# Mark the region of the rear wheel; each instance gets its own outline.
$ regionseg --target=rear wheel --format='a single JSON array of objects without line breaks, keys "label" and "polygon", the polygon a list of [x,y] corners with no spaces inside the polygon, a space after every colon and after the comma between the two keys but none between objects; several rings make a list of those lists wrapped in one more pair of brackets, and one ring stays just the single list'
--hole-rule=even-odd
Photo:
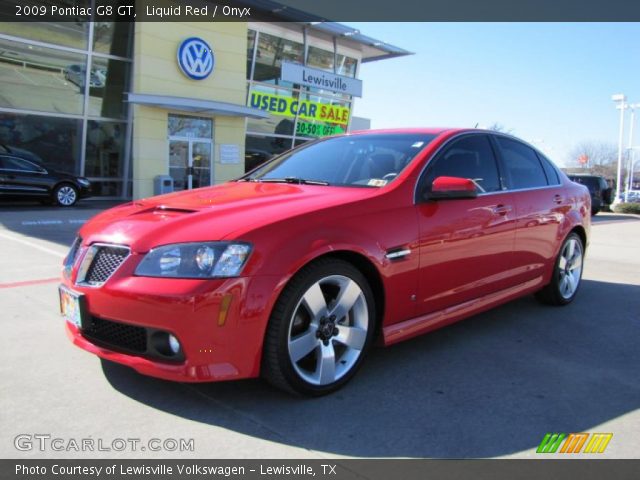
[{"label": "rear wheel", "polygon": [[276,387],[295,393],[313,396],[323,395],[338,389],[351,379],[359,367],[371,343],[374,331],[375,311],[372,291],[362,273],[351,264],[337,259],[324,259],[307,266],[290,282],[281,295],[272,314],[265,339],[263,366],[263,376]]},{"label": "rear wheel", "polygon": [[536,298],[543,303],[554,305],[567,305],[574,299],[580,285],[582,272],[584,252],[584,248],[581,237],[575,233],[571,233],[565,240],[561,248],[555,264],[554,271],[550,283],[541,290],[536,293]]}]

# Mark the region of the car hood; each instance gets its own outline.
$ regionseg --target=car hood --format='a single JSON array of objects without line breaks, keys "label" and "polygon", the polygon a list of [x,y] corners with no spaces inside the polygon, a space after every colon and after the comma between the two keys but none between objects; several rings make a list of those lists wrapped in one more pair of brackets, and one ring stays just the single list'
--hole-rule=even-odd
[{"label": "car hood", "polygon": [[106,211],[91,219],[79,232],[86,245],[99,242],[129,245],[134,252],[143,253],[156,246],[171,243],[233,239],[242,239],[243,234],[267,224],[319,210],[351,203],[377,194],[377,189],[247,182],[231,182],[217,186],[174,193],[135,201]]}]

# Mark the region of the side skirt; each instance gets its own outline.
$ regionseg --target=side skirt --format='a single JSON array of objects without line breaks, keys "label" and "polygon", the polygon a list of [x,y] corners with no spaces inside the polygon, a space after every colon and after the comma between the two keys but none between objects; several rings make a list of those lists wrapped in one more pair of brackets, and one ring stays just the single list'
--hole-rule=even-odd
[{"label": "side skirt", "polygon": [[487,310],[514,299],[536,291],[543,286],[543,276],[534,279],[515,286],[444,309],[388,326],[383,328],[383,345],[387,346],[442,327]]}]

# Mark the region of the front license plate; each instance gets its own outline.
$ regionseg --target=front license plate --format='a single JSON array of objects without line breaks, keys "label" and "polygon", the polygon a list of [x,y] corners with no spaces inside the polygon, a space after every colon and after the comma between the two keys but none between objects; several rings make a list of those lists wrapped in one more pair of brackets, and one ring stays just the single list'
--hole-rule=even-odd
[{"label": "front license plate", "polygon": [[82,326],[82,305],[83,295],[78,293],[73,292],[63,286],[59,286],[60,308],[60,312],[64,319],[79,328]]}]

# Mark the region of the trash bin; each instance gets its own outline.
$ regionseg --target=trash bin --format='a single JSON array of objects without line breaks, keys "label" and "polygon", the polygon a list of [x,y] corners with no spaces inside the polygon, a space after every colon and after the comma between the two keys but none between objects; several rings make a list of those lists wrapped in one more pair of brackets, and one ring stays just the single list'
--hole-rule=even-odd
[{"label": "trash bin", "polygon": [[159,195],[174,192],[174,181],[172,176],[166,175],[159,175],[154,178],[154,195]]}]

